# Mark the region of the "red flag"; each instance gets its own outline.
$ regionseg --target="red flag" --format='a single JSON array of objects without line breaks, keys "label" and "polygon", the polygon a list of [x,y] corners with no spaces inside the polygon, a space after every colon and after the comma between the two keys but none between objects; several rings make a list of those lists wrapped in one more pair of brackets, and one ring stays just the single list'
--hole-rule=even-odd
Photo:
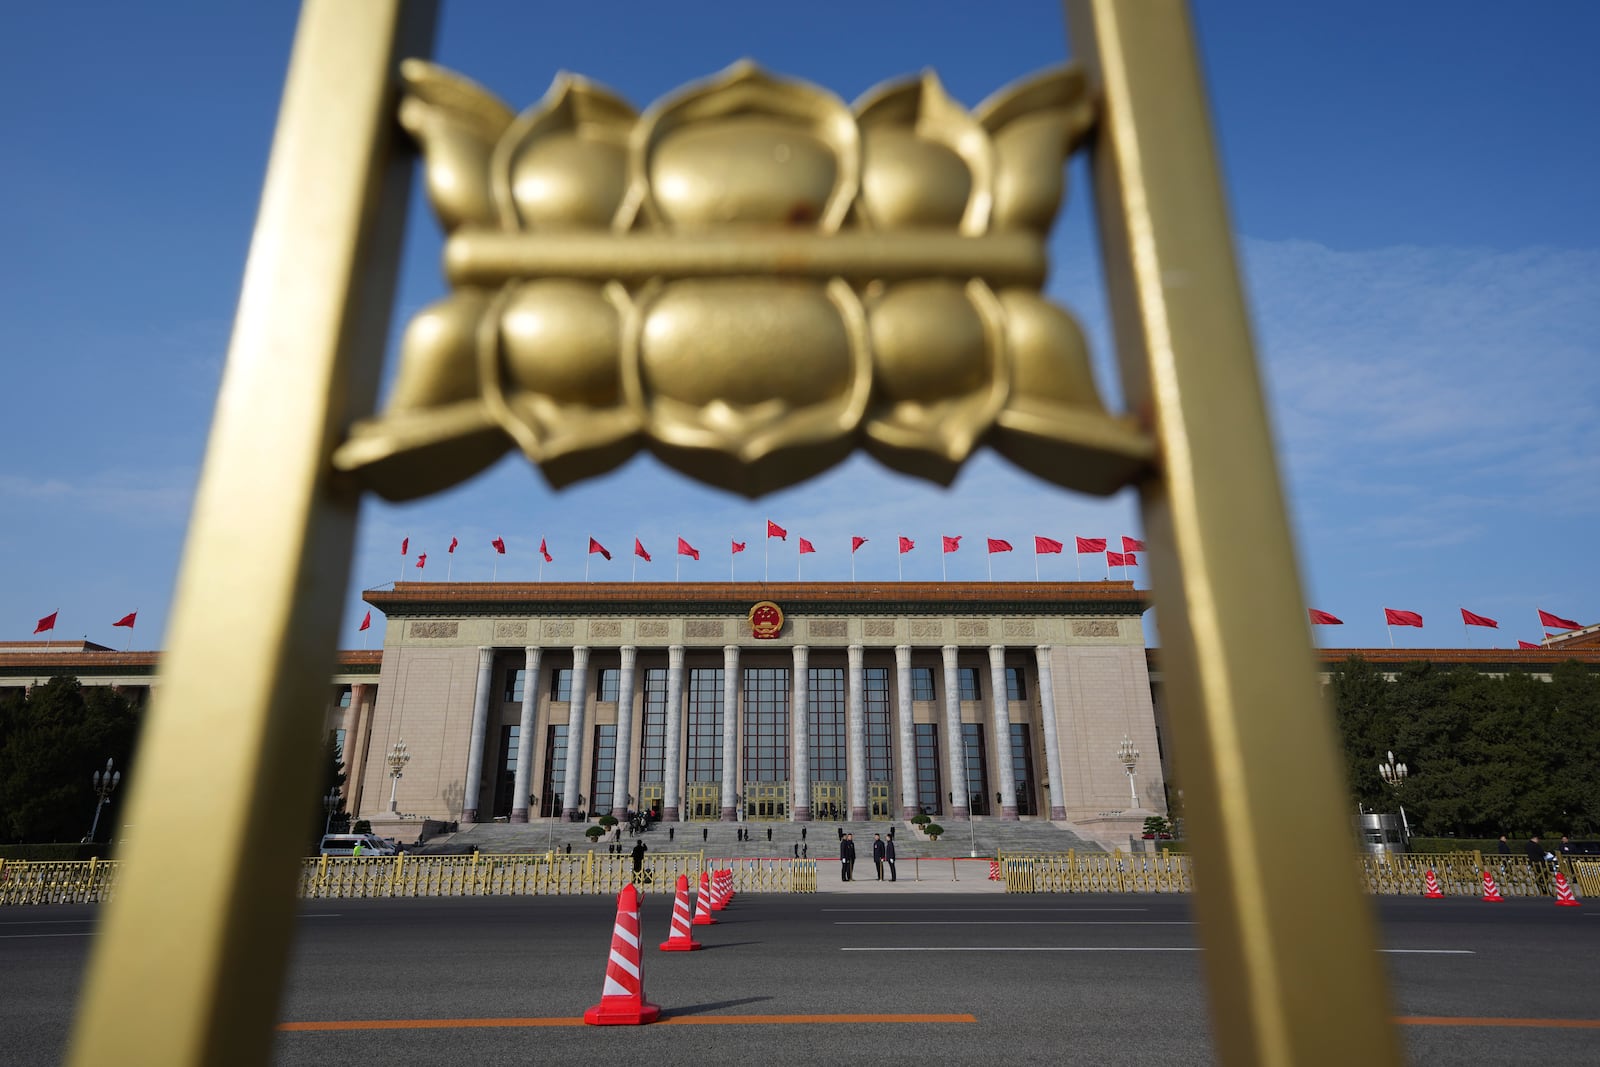
[{"label": "red flag", "polygon": [[1415,612],[1384,608],[1386,625],[1395,626],[1402,626],[1423,627],[1423,620],[1421,615]]},{"label": "red flag", "polygon": [[612,559],[611,554],[595,539],[591,536],[589,539],[589,545],[588,550],[589,554],[599,553],[608,561]]},{"label": "red flag", "polygon": [[1129,554],[1107,550],[1106,554],[1108,567],[1127,567],[1133,565],[1130,561],[1131,557]]},{"label": "red flag", "polygon": [[425,568],[426,561],[427,557],[427,553],[420,553],[415,566],[419,569]]},{"label": "red flag", "polygon": [[868,538],[857,536],[852,536],[851,541],[851,550],[853,554],[856,551],[863,545],[868,542]]},{"label": "red flag", "polygon": [[1035,553],[1058,554],[1062,552],[1064,547],[1063,543],[1047,537],[1035,536]]},{"label": "red flag", "polygon": [[503,538],[497,537],[491,541],[491,544],[498,554],[506,554],[506,547]]},{"label": "red flag", "polygon": [[553,558],[547,548],[545,539],[542,537],[539,545],[539,551],[544,561],[548,563],[553,562]]},{"label": "red flag", "polygon": [[910,538],[903,536],[899,536],[899,553],[904,554],[914,549],[915,545],[914,541]]},{"label": "red flag", "polygon": [[815,549],[811,542],[801,537],[798,542],[799,546],[799,554],[806,554],[815,553]]},{"label": "red flag", "polygon": [[1492,628],[1498,628],[1498,624],[1496,620],[1475,614],[1463,608],[1461,612],[1464,624],[1471,626],[1476,626]]},{"label": "red flag", "polygon": [[1121,539],[1124,553],[1136,553],[1145,551],[1144,541],[1123,535]]},{"label": "red flag", "polygon": [[1542,626],[1557,629],[1574,630],[1582,628],[1581,624],[1552,614],[1539,609],[1538,613]]},{"label": "red flag", "polygon": [[1519,649],[1540,649],[1542,646],[1536,643],[1527,642],[1519,639],[1518,644]]},{"label": "red flag", "polygon": [[115,627],[135,628],[136,612],[131,612],[112,624]]},{"label": "red flag", "polygon": [[53,612],[49,615],[38,620],[34,633],[38,633],[50,631],[55,628],[56,623],[59,612]]},{"label": "red flag", "polygon": [[403,557],[408,555],[409,537],[404,537],[402,543],[401,553]]},{"label": "red flag", "polygon": [[692,546],[680,536],[677,541],[677,554],[681,556],[689,556],[698,561],[700,557],[699,551]]},{"label": "red flag", "polygon": [[767,522],[767,532],[766,536],[769,538],[776,537],[783,540],[787,539],[787,531],[769,519]]},{"label": "red flag", "polygon": [[961,537],[965,535],[958,535],[954,537],[948,536],[942,536],[943,553],[948,554],[959,550]]},{"label": "red flag", "polygon": [[369,629],[371,625],[371,612],[370,608],[366,613],[362,622],[358,627],[358,631],[363,631]]},{"label": "red flag", "polygon": [[1007,540],[990,538],[987,541],[987,548],[989,553],[992,554],[999,552],[1010,552],[1014,550],[1012,546]]},{"label": "red flag", "polygon": [[647,562],[651,562],[651,557],[638,538],[635,538],[634,554]]},{"label": "red flag", "polygon": [[1078,554],[1097,554],[1107,551],[1107,538],[1086,538],[1076,536],[1076,550]]},{"label": "red flag", "polygon": [[452,554],[458,546],[458,540],[456,537],[452,537],[447,552],[448,554]]},{"label": "red flag", "polygon": [[1332,614],[1315,609],[1308,609],[1311,625],[1343,625],[1342,620]]},{"label": "red flag", "polygon": [[746,542],[731,541],[731,554],[735,554],[740,553],[746,550]]}]

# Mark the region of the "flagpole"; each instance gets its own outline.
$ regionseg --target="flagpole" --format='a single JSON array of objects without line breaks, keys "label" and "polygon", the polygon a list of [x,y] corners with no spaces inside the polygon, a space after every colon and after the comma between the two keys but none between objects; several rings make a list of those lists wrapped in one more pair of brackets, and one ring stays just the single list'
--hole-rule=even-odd
[{"label": "flagpole", "polygon": [[764,547],[764,564],[763,579],[764,583],[768,581],[769,577],[769,568],[770,540],[771,536],[770,531],[766,531],[763,541]]},{"label": "flagpole", "polygon": [[852,547],[850,560],[851,570],[851,580],[852,582],[856,581],[854,562],[855,549]]},{"label": "flagpole", "polygon": [[131,641],[135,626],[129,626],[129,633],[125,642],[125,653],[131,649]]},{"label": "flagpole", "polygon": [[942,582],[947,582],[947,563],[948,551],[944,549],[942,542],[941,544],[941,578]]},{"label": "flagpole", "polygon": [[897,564],[898,580],[903,581],[903,558],[905,553],[903,549],[898,552],[897,559]]},{"label": "flagpole", "polygon": [[734,564],[736,559],[737,553],[732,551],[730,543],[730,583],[734,582]]},{"label": "flagpole", "polygon": [[1386,631],[1388,632],[1391,648],[1394,648],[1393,628],[1386,623]]},{"label": "flagpole", "polygon": [[992,561],[993,553],[989,552],[986,559],[987,569],[987,579],[992,582]]},{"label": "flagpole", "polygon": [[681,565],[681,553],[675,557],[675,565],[674,580],[676,584],[679,580]]},{"label": "flagpole", "polygon": [[632,560],[630,576],[630,581],[636,581],[637,566],[639,541],[636,532],[635,539],[635,549]]},{"label": "flagpole", "polygon": [[585,574],[585,583],[589,582],[589,577],[590,563],[593,554],[592,550],[586,555]]},{"label": "flagpole", "polygon": [[[1083,553],[1080,550],[1076,552],[1076,580],[1081,582],[1081,561]],[[1076,546],[1076,535],[1074,535],[1075,543]]]},{"label": "flagpole", "polygon": [[496,553],[492,575],[492,582],[497,581],[498,561],[498,551]]},{"label": "flagpole", "polygon": [[1106,564],[1106,580],[1111,580],[1109,558],[1109,551],[1103,557]]},{"label": "flagpole", "polygon": [[1036,540],[1035,554],[1035,571],[1036,583],[1040,582],[1039,557],[1038,547]]}]

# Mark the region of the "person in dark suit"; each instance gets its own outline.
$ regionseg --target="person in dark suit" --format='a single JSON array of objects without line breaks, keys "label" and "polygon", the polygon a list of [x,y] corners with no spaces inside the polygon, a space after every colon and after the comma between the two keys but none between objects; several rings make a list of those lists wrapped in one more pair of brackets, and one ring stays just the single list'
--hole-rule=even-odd
[{"label": "person in dark suit", "polygon": [[875,834],[872,849],[872,855],[876,870],[876,879],[880,881],[884,880],[885,845],[881,834]]},{"label": "person in dark suit", "polygon": [[856,852],[853,840],[853,835],[847,833],[843,835],[840,845],[841,871],[841,880],[845,882],[853,880],[853,866],[856,856]]},{"label": "person in dark suit", "polygon": [[889,838],[885,843],[885,860],[888,866],[889,874],[889,879],[892,883],[897,880],[896,875],[896,854],[895,843],[892,830]]}]

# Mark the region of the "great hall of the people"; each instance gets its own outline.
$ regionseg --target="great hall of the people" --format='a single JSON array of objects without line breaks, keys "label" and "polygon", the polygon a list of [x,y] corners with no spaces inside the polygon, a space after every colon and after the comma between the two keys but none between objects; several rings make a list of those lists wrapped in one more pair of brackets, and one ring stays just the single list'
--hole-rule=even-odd
[{"label": "great hall of the people", "polygon": [[[1137,814],[1167,811],[1168,762],[1162,745],[1159,655],[1145,644],[1146,593],[1125,580],[1088,582],[504,583],[401,582],[363,595],[384,618],[382,650],[341,652],[323,716],[346,762],[346,809],[403,838],[409,823],[574,819],[654,809],[662,820],[891,820],[924,813],[940,818],[1048,819],[1098,839]],[[58,673],[122,687],[142,699],[154,682],[159,654],[119,652],[86,642],[0,642],[0,687],[33,685]],[[1378,664],[1426,659],[1542,674],[1567,657],[1600,661],[1599,626],[1534,650],[1359,650]],[[1350,650],[1322,650],[1325,663],[1343,659]]]}]

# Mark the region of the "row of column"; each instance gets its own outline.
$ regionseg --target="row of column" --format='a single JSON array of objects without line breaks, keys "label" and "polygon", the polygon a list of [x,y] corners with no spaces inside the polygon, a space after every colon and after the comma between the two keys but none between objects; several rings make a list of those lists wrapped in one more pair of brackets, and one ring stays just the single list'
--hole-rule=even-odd
[{"label": "row of column", "polygon": [[[863,821],[869,818],[863,645],[848,645],[846,757],[850,820]],[[791,809],[793,821],[811,820],[809,761],[809,647],[793,646],[793,687],[791,699]],[[991,745],[1003,820],[1016,820],[1018,812],[1003,645],[990,646]],[[970,819],[966,750],[960,714],[958,646],[942,646],[946,754],[952,798],[951,819]],[[662,821],[679,821],[685,647],[673,644],[669,649],[666,709]],[[588,646],[574,646],[562,797],[562,817],[572,820],[578,812],[587,709]],[[495,648],[480,647],[465,785],[463,824],[477,822],[492,689]],[[525,647],[525,670],[511,823],[527,823],[541,648]],[[917,814],[916,752],[912,708],[911,645],[896,646],[898,743],[903,818]],[[626,808],[631,772],[637,646],[625,645],[620,650],[613,811]],[[721,820],[737,820],[736,740],[740,646],[724,645]],[[1050,787],[1050,818],[1064,819],[1062,770],[1055,716],[1049,645],[1036,647],[1039,695]]]}]

